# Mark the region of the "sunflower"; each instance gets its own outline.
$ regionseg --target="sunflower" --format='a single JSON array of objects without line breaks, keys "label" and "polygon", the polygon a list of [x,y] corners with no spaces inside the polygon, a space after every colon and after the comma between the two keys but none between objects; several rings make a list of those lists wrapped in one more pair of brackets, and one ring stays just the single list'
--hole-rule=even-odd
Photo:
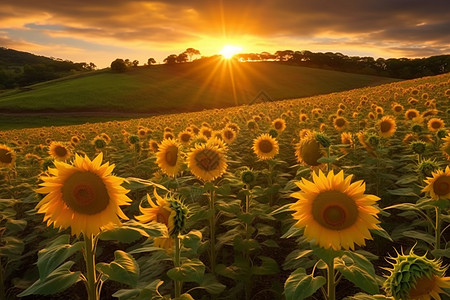
[{"label": "sunflower", "polygon": [[444,128],[445,124],[443,120],[439,118],[432,118],[428,121],[427,125],[428,129],[433,132],[436,132],[441,129]]},{"label": "sunflower", "polygon": [[174,178],[181,169],[182,158],[181,154],[180,145],[175,140],[171,139],[166,139],[162,141],[156,154],[156,162],[161,170],[166,174]]},{"label": "sunflower", "polygon": [[443,139],[443,143],[441,148],[443,155],[447,158],[445,159],[450,160],[450,133],[444,138]]},{"label": "sunflower", "polygon": [[394,118],[390,116],[385,116],[380,119],[377,124],[378,134],[382,137],[388,138],[393,136],[396,130],[396,123]]},{"label": "sunflower", "polygon": [[254,139],[252,148],[259,159],[264,160],[272,159],[274,156],[278,154],[279,150],[279,146],[277,140],[268,134],[261,134],[258,138]]},{"label": "sunflower", "polygon": [[392,268],[387,269],[390,273],[382,287],[386,290],[388,296],[391,296],[395,299],[426,300],[436,299],[441,300],[440,294],[445,293],[441,288],[450,288],[450,277],[444,277],[447,267],[442,266],[442,261],[428,259],[424,256],[418,256],[411,250],[409,254],[397,253],[397,257],[390,257]]},{"label": "sunflower", "polygon": [[286,124],[285,120],[281,118],[276,118],[272,123],[273,128],[279,132],[279,133],[283,132],[286,128]]},{"label": "sunflower", "polygon": [[127,190],[121,186],[124,179],[111,175],[115,165],[110,166],[108,162],[102,165],[103,154],[101,152],[92,162],[87,156],[83,157],[76,155],[73,165],[58,161],[54,162],[55,168],[48,168],[49,176],[41,176],[42,182],[36,192],[47,195],[37,204],[38,213],[44,213],[44,220],[49,227],[52,223],[55,228],[64,229],[70,227],[72,234],[78,235],[82,233],[88,236],[97,234],[102,230],[121,223],[119,218],[128,219],[119,206],[128,205],[131,200],[126,196]]},{"label": "sunflower", "polygon": [[292,217],[297,221],[294,226],[305,228],[304,235],[309,241],[313,241],[321,247],[326,248],[333,248],[334,250],[347,249],[354,249],[354,244],[365,246],[365,239],[372,239],[369,229],[381,229],[378,225],[380,222],[377,218],[378,209],[373,206],[380,198],[376,196],[368,194],[364,194],[365,190],[365,184],[362,180],[357,182],[351,183],[352,175],[345,177],[343,171],[335,175],[331,170],[326,177],[320,170],[318,175],[313,172],[313,182],[303,179],[295,184],[302,190],[290,195],[299,200],[290,207],[295,210]]},{"label": "sunflower", "polygon": [[189,132],[185,130],[185,131],[180,132],[178,135],[178,139],[180,142],[181,143],[185,145],[188,145],[193,136],[192,133]]},{"label": "sunflower", "polygon": [[309,118],[308,117],[306,114],[302,113],[299,115],[299,121],[302,123],[307,122]]},{"label": "sunflower", "polygon": [[375,157],[377,157],[377,155],[374,150],[373,146],[368,143],[366,136],[367,135],[363,132],[359,132],[355,135],[357,135],[358,140],[362,146],[366,149],[368,153]]},{"label": "sunflower", "polygon": [[196,144],[195,146],[189,154],[187,159],[188,167],[192,173],[194,175],[199,179],[205,181],[211,181],[221,176],[225,173],[227,166],[226,158],[223,152],[216,146],[204,144]]},{"label": "sunflower", "polygon": [[163,139],[167,140],[171,139],[170,140],[176,139],[175,138],[174,134],[170,131],[166,131],[168,132],[164,132]]},{"label": "sunflower", "polygon": [[150,139],[148,143],[149,145],[149,149],[153,152],[155,153],[158,152],[159,148],[159,145],[157,141],[153,139]]},{"label": "sunflower", "polygon": [[420,114],[418,110],[414,109],[408,109],[405,113],[405,119],[407,120],[411,120],[419,116]]},{"label": "sunflower", "polygon": [[447,166],[444,171],[438,170],[432,173],[432,177],[427,177],[425,181],[428,185],[422,189],[422,192],[429,192],[431,198],[437,200],[450,199],[450,166]]},{"label": "sunflower", "polygon": [[348,121],[343,117],[336,117],[333,122],[333,124],[336,130],[340,131],[344,130],[347,126],[348,125]]},{"label": "sunflower", "polygon": [[16,154],[14,150],[7,146],[3,144],[0,144],[0,167],[4,167],[9,168],[13,166],[16,158]]},{"label": "sunflower", "polygon": [[[351,149],[354,145],[353,136],[351,132],[342,132],[341,135],[341,144],[345,145],[349,145]],[[340,151],[344,154],[348,153],[348,149],[350,148],[340,148]]]},{"label": "sunflower", "polygon": [[175,210],[171,208],[170,204],[167,197],[163,198],[159,196],[155,188],[153,193],[156,199],[155,203],[148,194],[146,195],[147,201],[150,205],[150,208],[145,208],[140,205],[139,210],[143,214],[135,217],[139,222],[144,223],[155,222],[163,224],[168,228],[169,233],[173,231],[175,222],[174,218],[176,214]]},{"label": "sunflower", "polygon": [[200,129],[199,134],[204,136],[209,139],[210,138],[211,138],[213,132],[212,132],[211,128],[204,126],[203,125]]},{"label": "sunflower", "polygon": [[315,137],[315,133],[309,131],[306,135],[296,146],[296,150],[295,154],[297,158],[297,161],[303,164],[311,166],[318,166],[321,164],[317,160],[324,156],[324,151],[321,149],[320,144]]},{"label": "sunflower", "polygon": [[206,144],[209,146],[215,146],[221,151],[224,153],[225,153],[228,151],[228,147],[224,141],[223,140],[216,137],[213,137],[206,141]]},{"label": "sunflower", "polygon": [[394,112],[394,113],[398,114],[402,112],[404,109],[404,108],[401,104],[395,103],[392,108],[392,109]]},{"label": "sunflower", "polygon": [[64,161],[68,159],[72,154],[70,150],[67,146],[60,142],[52,141],[50,144],[48,152],[53,159],[60,161]]},{"label": "sunflower", "polygon": [[237,134],[235,130],[234,131],[231,127],[227,127],[223,129],[221,133],[222,133],[222,138],[227,144],[231,144],[236,138]]}]

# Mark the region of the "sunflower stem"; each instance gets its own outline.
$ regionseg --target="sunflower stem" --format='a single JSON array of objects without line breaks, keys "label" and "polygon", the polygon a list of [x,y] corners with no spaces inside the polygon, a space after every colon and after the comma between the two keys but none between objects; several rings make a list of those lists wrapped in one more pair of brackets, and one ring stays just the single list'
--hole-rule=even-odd
[{"label": "sunflower stem", "polygon": [[99,300],[99,293],[97,293],[96,284],[95,258],[95,253],[93,250],[93,236],[91,235],[88,236],[84,234],[85,248],[85,257],[87,276],[87,284],[88,300]]},{"label": "sunflower stem", "polygon": [[215,193],[212,189],[210,192],[210,216],[209,220],[210,234],[210,269],[212,274],[215,274],[216,252],[215,245],[215,226],[216,222],[215,217],[216,217],[215,208]]},{"label": "sunflower stem", "polygon": [[[175,247],[174,260],[174,264],[175,268],[179,268],[181,264],[180,263],[180,241],[179,236],[177,233],[174,238]],[[182,282],[177,280],[174,281],[175,289],[175,298],[179,298],[181,296]]]},{"label": "sunflower stem", "polygon": [[435,250],[439,250],[440,249],[440,245],[441,227],[441,210],[440,208],[436,206],[435,209],[436,213],[436,217],[435,234]]},{"label": "sunflower stem", "polygon": [[327,286],[328,300],[335,300],[335,281],[334,262],[334,258],[331,259],[331,260],[327,262],[328,267],[327,282]]},{"label": "sunflower stem", "polygon": [[0,257],[0,300],[6,299],[5,289],[4,280],[4,271],[2,263]]}]

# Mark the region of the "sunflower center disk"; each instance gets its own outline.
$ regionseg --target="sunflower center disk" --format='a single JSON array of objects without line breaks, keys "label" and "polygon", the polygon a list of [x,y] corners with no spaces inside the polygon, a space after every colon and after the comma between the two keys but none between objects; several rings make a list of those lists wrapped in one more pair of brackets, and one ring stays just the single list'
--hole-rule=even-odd
[{"label": "sunflower center disk", "polygon": [[178,149],[176,146],[170,146],[166,151],[165,155],[165,159],[168,165],[173,166],[171,167],[176,166],[177,161]]},{"label": "sunflower center disk", "polygon": [[64,183],[61,190],[62,192],[62,198],[66,205],[75,212],[82,214],[93,215],[101,212],[108,206],[110,199],[105,185],[102,179],[97,174],[87,171],[83,172],[77,172],[68,177]]},{"label": "sunflower center disk", "polygon": [[56,155],[59,157],[63,157],[67,155],[67,149],[63,147],[59,146],[56,146],[54,150]]},{"label": "sunflower center disk", "polygon": [[219,154],[214,151],[207,149],[205,149],[197,154],[195,157],[196,162],[198,167],[201,169],[205,171],[209,171],[217,169],[217,168],[219,164]]},{"label": "sunflower center disk", "polygon": [[229,131],[225,131],[224,134],[224,136],[228,139],[232,139],[233,137],[233,132]]},{"label": "sunflower center disk", "polygon": [[384,132],[389,132],[392,126],[391,127],[391,122],[387,121],[383,121],[382,123],[381,121],[380,128],[381,132],[386,133]]},{"label": "sunflower center disk", "polygon": [[12,161],[12,156],[10,152],[6,149],[0,149],[0,162],[5,163],[11,163]]},{"label": "sunflower center disk", "polygon": [[273,149],[273,145],[270,141],[266,140],[262,140],[261,142],[260,140],[259,147],[260,151],[264,153],[270,153]]},{"label": "sunflower center disk", "polygon": [[447,194],[450,193],[450,177],[448,176],[443,176],[441,177],[440,177],[435,181],[433,185],[433,189],[436,195],[442,196]]},{"label": "sunflower center disk", "polygon": [[358,214],[358,209],[356,204],[352,198],[341,192],[333,190],[320,193],[316,196],[312,205],[312,214],[315,220],[321,225],[328,229],[335,230],[341,230],[353,226],[357,220]]}]

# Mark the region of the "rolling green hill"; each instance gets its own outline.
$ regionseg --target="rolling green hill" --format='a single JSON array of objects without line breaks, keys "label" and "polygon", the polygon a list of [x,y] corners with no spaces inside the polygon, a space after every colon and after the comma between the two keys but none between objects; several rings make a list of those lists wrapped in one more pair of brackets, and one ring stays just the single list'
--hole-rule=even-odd
[{"label": "rolling green hill", "polygon": [[[121,116],[128,114],[153,114],[194,111],[211,108],[220,108],[251,103],[257,101],[257,97],[262,91],[273,100],[298,98],[341,91],[392,82],[396,79],[292,66],[271,62],[245,63],[233,63],[220,60],[206,61],[175,65],[163,65],[132,68],[124,73],[114,73],[106,71],[90,73],[84,76],[35,85],[26,90],[0,95],[0,112],[5,125],[19,114],[28,113],[53,114],[58,112],[75,113],[79,116],[94,112],[97,116],[106,113],[113,118],[114,115]],[[61,125],[61,121],[53,124],[47,120],[43,125]],[[24,118],[16,124],[24,128]],[[9,114],[14,113],[14,117]]]}]

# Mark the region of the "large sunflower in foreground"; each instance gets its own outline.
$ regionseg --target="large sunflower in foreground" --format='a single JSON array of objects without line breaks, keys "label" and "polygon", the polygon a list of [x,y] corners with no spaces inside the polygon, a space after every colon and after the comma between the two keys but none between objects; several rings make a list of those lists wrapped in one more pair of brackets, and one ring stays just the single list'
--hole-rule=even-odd
[{"label": "large sunflower in foreground", "polygon": [[354,244],[365,245],[365,239],[372,239],[369,229],[379,229],[378,223],[380,223],[376,216],[379,211],[374,205],[380,198],[376,196],[368,194],[364,194],[365,190],[365,183],[362,181],[351,183],[352,175],[345,177],[343,171],[335,175],[331,170],[326,177],[320,170],[318,175],[313,172],[313,182],[304,179],[295,183],[302,191],[293,193],[291,196],[300,200],[291,205],[291,208],[295,210],[292,217],[297,221],[294,226],[305,228],[304,235],[309,241],[313,241],[321,247],[326,248],[333,248],[334,250],[347,249],[354,249]]},{"label": "large sunflower in foreground", "polygon": [[277,140],[268,134],[261,134],[258,138],[254,139],[252,148],[259,159],[264,160],[272,159],[279,151],[279,146]]},{"label": "large sunflower in foreground", "polygon": [[127,190],[121,186],[124,179],[111,175],[115,166],[108,163],[101,165],[103,156],[101,152],[92,162],[87,156],[83,157],[76,155],[73,165],[58,161],[54,162],[56,168],[49,168],[50,176],[42,176],[40,186],[36,191],[42,194],[47,194],[37,205],[38,213],[45,213],[44,220],[49,227],[52,223],[56,228],[63,229],[71,227],[72,234],[78,235],[82,233],[88,236],[97,234],[102,230],[110,227],[115,224],[121,225],[119,217],[123,219],[128,219],[119,206],[128,205],[131,200],[126,196]]},{"label": "large sunflower in foreground", "polygon": [[444,277],[447,267],[442,266],[442,260],[432,260],[428,259],[424,256],[418,256],[411,250],[409,254],[398,254],[397,257],[390,257],[392,268],[387,270],[390,272],[382,287],[386,290],[388,296],[392,296],[395,300],[428,300],[432,299],[441,300],[440,293],[449,295],[443,291],[442,288],[450,288],[450,277]]},{"label": "large sunflower in foreground", "polygon": [[187,161],[188,167],[193,175],[200,179],[204,181],[211,181],[221,176],[225,173],[227,166],[226,158],[222,150],[220,150],[217,146],[208,144],[196,144],[194,148],[190,149],[192,150],[188,155]]},{"label": "large sunflower in foreground", "polygon": [[157,157],[156,162],[162,171],[169,176],[175,177],[181,169],[181,165],[182,161],[180,146],[175,140],[171,139],[164,139],[159,147],[156,156]]},{"label": "large sunflower in foreground", "polygon": [[450,166],[447,166],[444,171],[438,170],[432,173],[432,177],[428,177],[424,180],[427,185],[421,192],[429,192],[432,199],[439,200],[450,199]]},{"label": "large sunflower in foreground", "polygon": [[0,168],[3,167],[4,167],[8,168],[13,166],[16,158],[16,154],[14,150],[7,146],[3,144],[0,144]]}]

